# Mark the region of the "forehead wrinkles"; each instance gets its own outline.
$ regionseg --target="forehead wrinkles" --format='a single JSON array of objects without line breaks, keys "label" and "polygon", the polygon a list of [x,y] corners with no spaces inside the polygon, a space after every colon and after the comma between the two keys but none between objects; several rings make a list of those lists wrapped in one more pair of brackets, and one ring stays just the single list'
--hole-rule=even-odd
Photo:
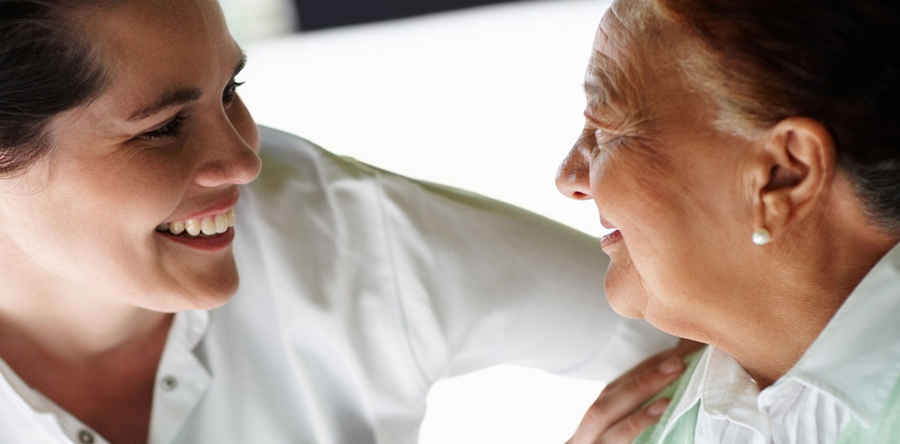
[{"label": "forehead wrinkles", "polygon": [[652,132],[655,119],[652,106],[651,87],[653,73],[648,62],[651,56],[647,49],[642,25],[638,25],[638,29],[631,25],[632,19],[625,22],[616,9],[612,7],[602,21],[595,40],[592,57],[589,63],[585,82],[588,104],[588,113],[606,130],[637,135]]}]

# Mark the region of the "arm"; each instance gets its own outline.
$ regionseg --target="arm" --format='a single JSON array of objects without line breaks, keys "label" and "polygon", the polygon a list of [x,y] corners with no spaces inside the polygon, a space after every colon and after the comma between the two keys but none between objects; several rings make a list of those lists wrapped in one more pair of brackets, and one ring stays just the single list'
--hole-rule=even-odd
[{"label": "arm", "polygon": [[603,277],[609,259],[601,251],[596,239],[526,211],[478,195],[437,185],[416,182],[383,172],[378,176],[388,240],[398,283],[400,303],[408,329],[410,346],[427,379],[433,381],[503,363],[539,368],[563,375],[609,380],[654,353],[674,345],[677,340],[640,321],[625,319],[612,311],[603,293]]}]

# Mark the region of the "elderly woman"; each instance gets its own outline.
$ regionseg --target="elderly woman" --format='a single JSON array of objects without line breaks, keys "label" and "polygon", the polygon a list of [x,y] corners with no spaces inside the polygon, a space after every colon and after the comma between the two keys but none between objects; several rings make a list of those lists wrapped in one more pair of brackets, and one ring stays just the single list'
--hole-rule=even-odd
[{"label": "elderly woman", "polygon": [[[597,32],[586,80],[587,105],[585,130],[559,170],[557,185],[569,197],[594,200],[603,226],[612,230],[601,242],[612,260],[604,282],[610,304],[622,315],[645,319],[666,332],[712,344],[673,387],[675,396],[657,426],[641,435],[639,443],[886,443],[900,440],[900,246],[900,45],[900,5],[886,0],[828,2],[741,0],[620,0],[606,13]],[[590,431],[597,423],[588,415],[571,443],[595,442]]]},{"label": "elderly woman", "polygon": [[[619,371],[674,341],[639,322],[621,321],[597,294],[597,272],[608,260],[594,248],[595,240],[522,211],[471,194],[406,179],[331,154],[294,136],[257,128],[236,92],[244,55],[229,34],[215,0],[0,0],[0,359],[0,442],[7,444],[62,443],[415,443],[428,389],[438,379],[500,363],[535,365],[549,370],[600,377]],[[674,380],[682,366],[663,355],[642,366],[660,388]],[[629,402],[640,402],[648,391],[625,390]]]}]

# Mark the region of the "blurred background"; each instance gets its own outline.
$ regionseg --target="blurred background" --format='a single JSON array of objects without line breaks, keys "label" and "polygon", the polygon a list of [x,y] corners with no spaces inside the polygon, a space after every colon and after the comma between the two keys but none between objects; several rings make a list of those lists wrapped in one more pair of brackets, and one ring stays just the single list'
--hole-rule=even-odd
[{"label": "blurred background", "polygon": [[[248,54],[248,66],[238,80],[247,82],[239,91],[258,123],[300,135],[328,149],[407,176],[467,189],[518,205],[596,236],[603,233],[592,203],[570,201],[558,193],[553,182],[556,167],[579,135],[583,122],[583,75],[597,24],[608,5],[608,0],[493,1],[489,0],[220,0],[233,34]],[[499,367],[441,382],[431,391],[421,444],[562,443],[568,438],[588,405],[603,387],[603,382],[565,378],[530,369]]]}]

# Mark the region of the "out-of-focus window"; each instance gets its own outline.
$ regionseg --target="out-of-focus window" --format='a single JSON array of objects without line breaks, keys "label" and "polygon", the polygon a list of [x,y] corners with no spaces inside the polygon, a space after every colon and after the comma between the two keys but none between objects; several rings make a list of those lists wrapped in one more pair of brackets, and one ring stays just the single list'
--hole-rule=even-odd
[{"label": "out-of-focus window", "polygon": [[304,31],[313,30],[415,16],[488,4],[508,2],[513,0],[326,0],[293,0],[301,12],[300,29]]},{"label": "out-of-focus window", "polygon": [[219,0],[233,37],[241,44],[280,36],[294,32],[298,29],[298,17],[294,0]]}]

